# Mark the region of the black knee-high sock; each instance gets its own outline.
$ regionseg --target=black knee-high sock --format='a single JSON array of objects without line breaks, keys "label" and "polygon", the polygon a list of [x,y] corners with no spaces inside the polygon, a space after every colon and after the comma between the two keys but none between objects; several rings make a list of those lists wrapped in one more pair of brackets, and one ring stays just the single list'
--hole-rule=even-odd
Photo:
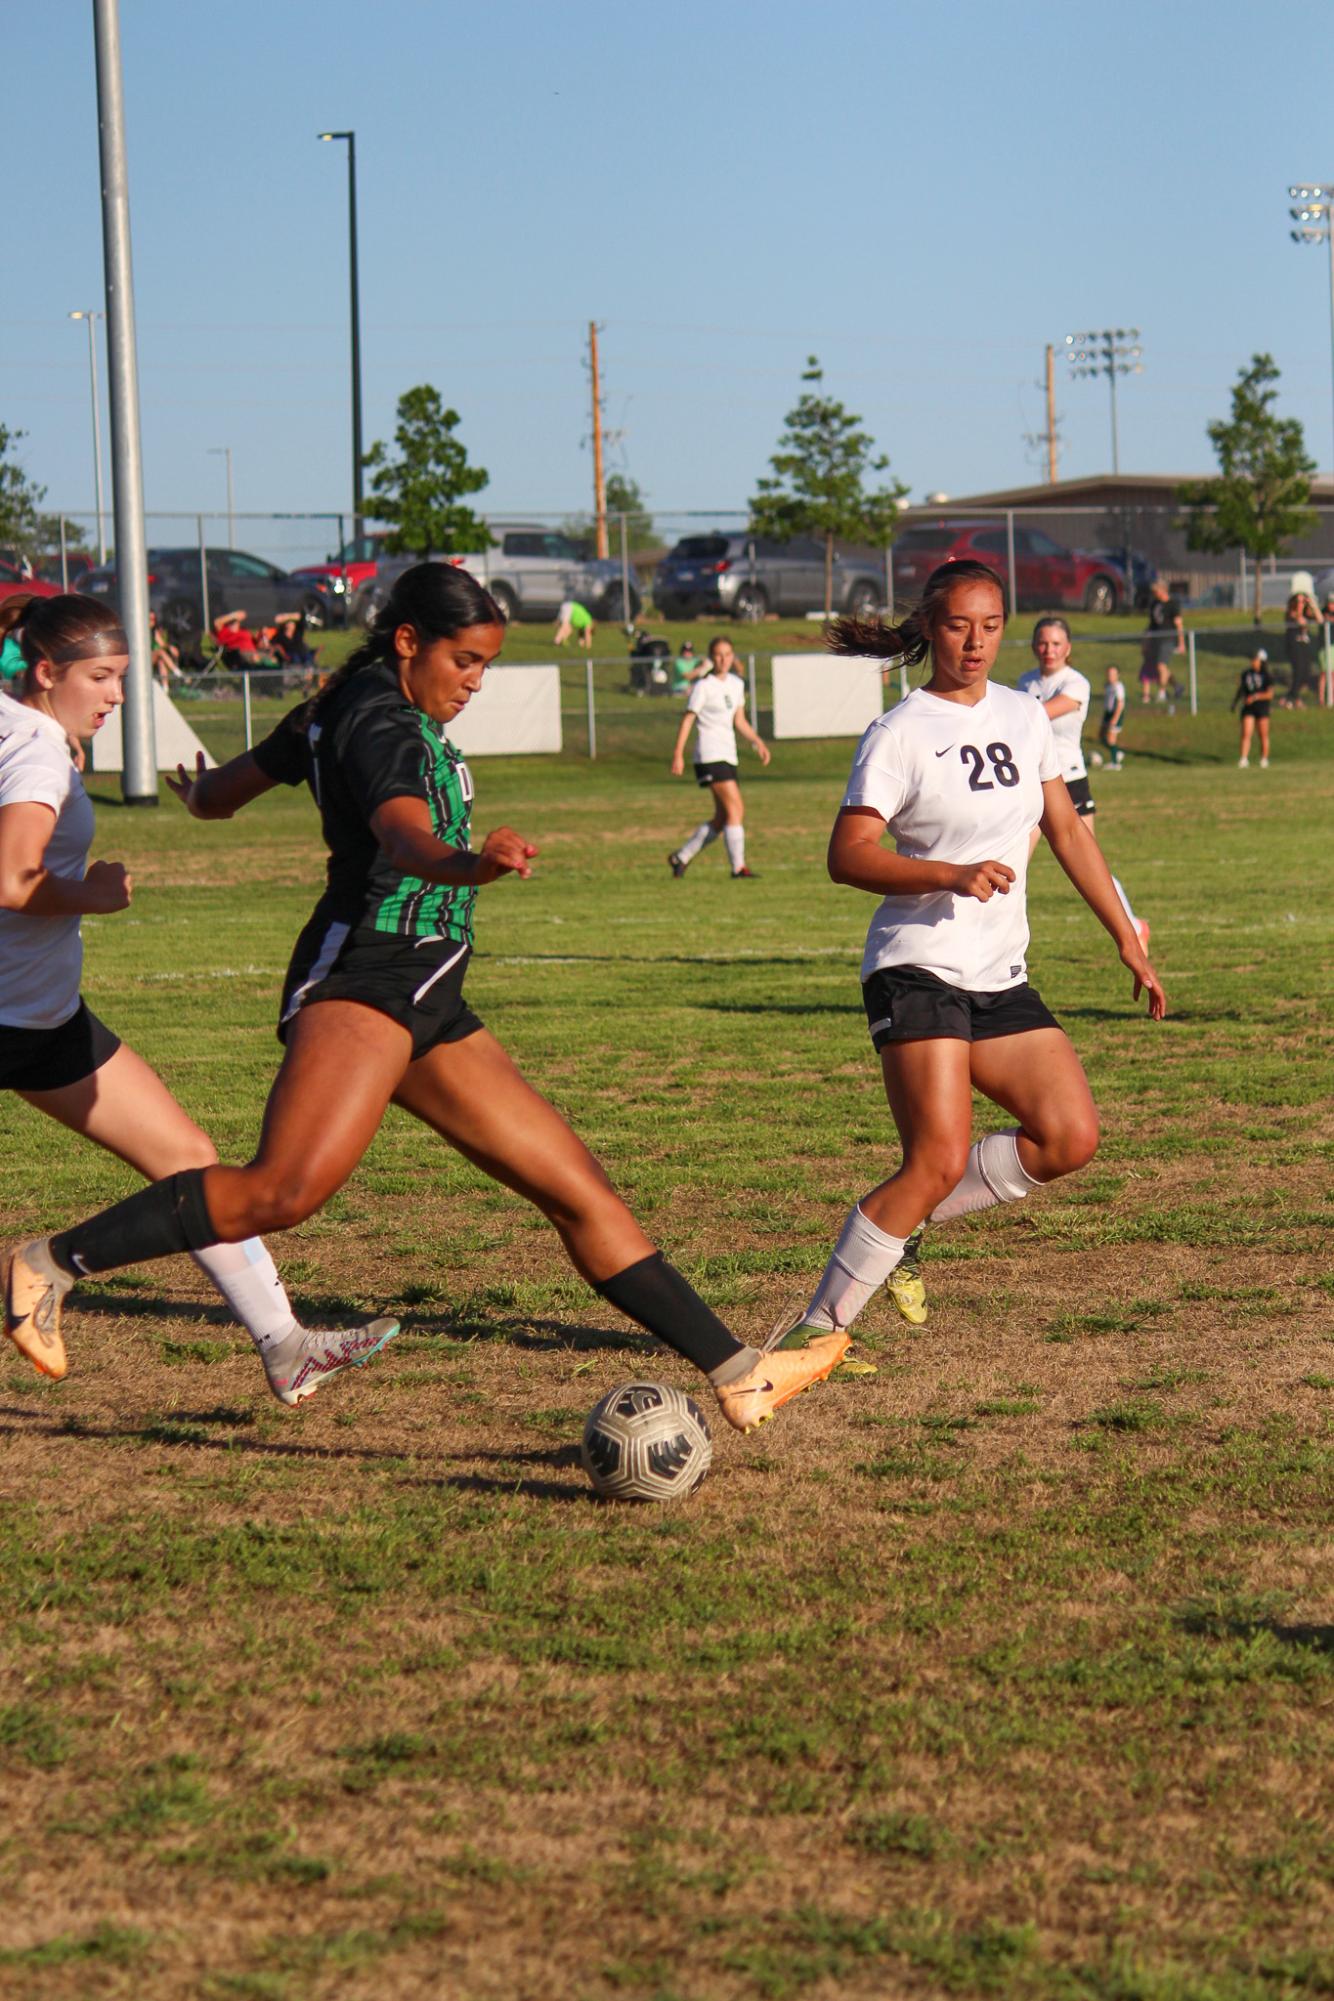
[{"label": "black knee-high sock", "polygon": [[661,1252],[656,1252],[593,1287],[599,1294],[717,1382],[721,1371],[724,1382],[745,1374],[759,1359],[757,1352],[738,1341]]},{"label": "black knee-high sock", "polygon": [[179,1172],[153,1184],[66,1231],[58,1233],[49,1240],[53,1260],[76,1278],[185,1251],[206,1249],[220,1240],[209,1216],[203,1188],[203,1168]]}]

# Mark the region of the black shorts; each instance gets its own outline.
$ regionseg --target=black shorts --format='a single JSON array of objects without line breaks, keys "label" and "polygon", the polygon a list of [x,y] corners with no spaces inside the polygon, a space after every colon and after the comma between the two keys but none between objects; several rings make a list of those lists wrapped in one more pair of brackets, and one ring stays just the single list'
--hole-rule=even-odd
[{"label": "black shorts", "polygon": [[1255,703],[1242,711],[1243,719],[1248,717],[1256,721],[1263,720],[1269,720],[1271,715],[1272,698],[1261,702]]},{"label": "black shorts", "polygon": [[1147,663],[1157,670],[1167,663],[1176,651],[1176,639],[1170,635],[1166,637],[1150,638],[1146,644]]},{"label": "black shorts", "polygon": [[121,1045],[120,1040],[81,1000],[74,1014],[58,1027],[33,1029],[0,1025],[0,1089],[36,1091],[57,1090],[84,1079],[102,1067]]},{"label": "black shorts", "polygon": [[334,923],[318,915],[309,922],[298,939],[285,982],[277,1034],[285,1042],[288,1024],[303,1005],[327,1000],[354,1001],[386,1015],[410,1032],[414,1061],[437,1044],[462,1040],[484,1025],[463,1000],[462,988],[472,946],[446,937],[415,939]]},{"label": "black shorts", "polygon": [[1060,1026],[1034,989],[1026,983],[994,993],[982,993],[961,989],[918,967],[897,965],[880,969],[863,983],[863,994],[873,1046],[880,1051],[886,1044],[931,1039],[958,1039],[971,1042]]},{"label": "black shorts", "polygon": [[1096,811],[1096,806],[1091,796],[1089,779],[1086,776],[1066,781],[1068,793],[1079,817],[1091,817]]},{"label": "black shorts", "polygon": [[701,763],[696,761],[694,768],[697,784],[706,788],[714,784],[738,779],[738,768],[735,764],[723,762]]}]

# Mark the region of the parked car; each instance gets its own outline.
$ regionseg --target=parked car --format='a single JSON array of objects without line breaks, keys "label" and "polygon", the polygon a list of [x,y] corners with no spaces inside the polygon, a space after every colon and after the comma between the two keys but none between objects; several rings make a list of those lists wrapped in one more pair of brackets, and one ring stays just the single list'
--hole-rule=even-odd
[{"label": "parked car", "polygon": [[[240,551],[209,547],[207,553],[208,618],[212,620],[225,611],[242,610],[252,626],[270,625],[280,613],[294,611],[316,626],[325,623],[325,600],[314,590],[262,558]],[[149,604],[176,644],[190,649],[197,645],[204,627],[204,598],[199,547],[149,549]],[[117,571],[112,563],[90,571],[79,586],[88,595],[118,602]]]},{"label": "parked car", "polygon": [[346,623],[358,595],[374,577],[378,563],[384,555],[384,544],[389,530],[364,533],[345,542],[337,553],[329,556],[324,563],[300,565],[289,573],[292,579],[318,593],[324,605],[324,622],[328,624]]},{"label": "parked car", "polygon": [[39,597],[47,597],[61,594],[59,584],[50,584],[39,578],[28,575],[20,565],[0,559],[0,601],[17,592],[26,592]]},{"label": "parked car", "polygon": [[[1104,557],[1064,547],[1043,532],[1015,522],[1014,535],[1017,604],[1036,609],[1071,608],[1104,614],[1116,611],[1128,597],[1125,575],[1118,565]],[[1009,585],[1008,537],[1005,521],[945,521],[912,525],[902,530],[892,546],[896,593],[914,594],[924,585],[932,570],[946,561],[969,559],[986,563]]]},{"label": "parked car", "polygon": [[[499,530],[497,546],[485,552],[439,558],[462,566],[489,590],[508,620],[545,620],[554,618],[562,602],[573,598],[587,606],[597,620],[608,623],[633,622],[642,607],[641,593],[632,578],[625,593],[619,561],[584,557],[568,535],[542,528],[520,526]],[[373,582],[363,587],[354,604],[354,616],[366,624],[384,602],[396,578],[421,558],[406,554],[379,562]]]},{"label": "parked car", "polygon": [[1159,574],[1158,567],[1146,556],[1133,548],[1129,549],[1123,546],[1096,549],[1093,553],[1099,559],[1115,565],[1128,578],[1134,609],[1148,609],[1151,589]]},{"label": "parked car", "polygon": [[[95,565],[95,559],[85,551],[69,551],[66,557],[65,572],[68,578],[68,590],[77,592],[83,588],[83,580]],[[33,566],[37,575],[60,590],[62,573],[61,559],[58,553],[44,555],[38,558]]]},{"label": "parked car", "polygon": [[[801,538],[785,543],[746,532],[715,532],[682,537],[659,565],[653,583],[654,603],[662,616],[672,618],[727,616],[746,621],[762,620],[769,612],[798,617],[823,605],[825,592],[825,549],[817,538]],[[833,609],[865,616],[878,611],[884,599],[884,579],[871,565],[835,552],[833,571]]]}]

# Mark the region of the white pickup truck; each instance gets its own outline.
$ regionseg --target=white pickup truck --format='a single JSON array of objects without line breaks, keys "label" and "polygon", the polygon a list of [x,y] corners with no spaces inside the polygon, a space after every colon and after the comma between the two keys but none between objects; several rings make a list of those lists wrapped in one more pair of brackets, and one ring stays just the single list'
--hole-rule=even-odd
[{"label": "white pickup truck", "polygon": [[[554,618],[562,602],[572,598],[584,604],[600,622],[632,623],[640,612],[642,599],[633,577],[624,580],[619,561],[585,558],[569,535],[537,526],[508,526],[496,529],[497,543],[490,551],[439,560],[452,561],[469,572],[490,591],[508,619],[544,621]],[[419,559],[412,555],[384,558],[359,595],[354,611],[363,624],[368,623],[385,601],[396,577]]]}]

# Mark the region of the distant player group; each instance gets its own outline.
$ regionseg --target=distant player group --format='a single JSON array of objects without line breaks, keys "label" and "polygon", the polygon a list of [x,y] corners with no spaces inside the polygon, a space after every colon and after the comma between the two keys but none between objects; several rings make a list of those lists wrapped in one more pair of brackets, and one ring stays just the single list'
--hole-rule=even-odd
[{"label": "distant player group", "polygon": [[[380,1350],[398,1329],[391,1319],[333,1333],[299,1328],[260,1237],[311,1216],[354,1172],[391,1101],[544,1213],[589,1286],[707,1375],[725,1420],[746,1432],[845,1362],[856,1315],[884,1283],[907,1319],[925,1317],[914,1252],[923,1226],[1011,1200],[1087,1164],[1097,1144],[1097,1114],[1074,1048],[1027,979],[1026,869],[1040,835],[1107,932],[1154,1020],[1166,1011],[1162,988],[1146,954],[1147,934],[1101,858],[1078,737],[1090,696],[1060,619],[1038,625],[1035,672],[1015,691],[990,681],[1005,627],[1004,590],[989,568],[965,561],[939,568],[905,620],[835,620],[829,640],[836,653],[930,663],[924,684],[865,732],[829,842],[830,876],[877,898],[862,963],[863,1000],[902,1154],[900,1167],[852,1207],[812,1298],[760,1344],[738,1340],[642,1231],[592,1154],[519,1071],[463,998],[477,891],[505,875],[530,876],[537,847],[507,826],[471,846],[472,779],[447,733],[504,643],[504,615],[479,583],[454,567],[424,563],[402,575],[367,639],[337,674],[257,746],[216,770],[179,771],[171,787],[196,818],[227,819],[277,785],[309,786],[329,853],[326,887],[294,948],[278,1014],[283,1053],[253,1160],[226,1167],[150,1070],[93,1017],[80,996],[79,915],[127,907],[132,884],[120,864],[87,861],[94,821],[70,749],[119,703],[129,648],[112,612],[85,598],[8,602],[0,626],[19,626],[27,674],[0,703],[0,1085],[126,1159],[151,1185],[97,1215],[20,1247],[9,1262],[5,1306],[7,1335],[43,1374],[65,1374],[62,1302],[80,1279],[190,1250],[252,1331],[274,1393],[289,1404]],[[770,756],[748,721],[729,643],[718,641],[691,692],[671,762],[680,775],[690,731],[698,724],[696,776],[715,809],[669,857],[675,875],[721,836],[735,877],[747,877],[735,734]],[[1015,1124],[971,1144],[973,1089],[1009,1112]]]}]

